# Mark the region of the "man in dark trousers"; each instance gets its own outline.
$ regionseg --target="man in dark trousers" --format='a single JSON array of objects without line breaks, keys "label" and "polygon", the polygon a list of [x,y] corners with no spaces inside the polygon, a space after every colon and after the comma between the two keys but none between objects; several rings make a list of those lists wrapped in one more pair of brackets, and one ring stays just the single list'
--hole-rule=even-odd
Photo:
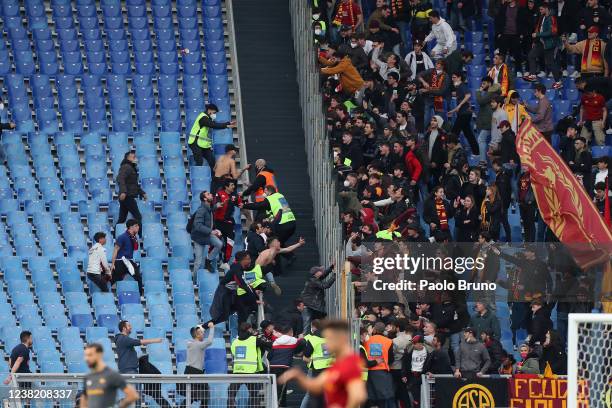
[{"label": "man in dark trousers", "polygon": [[193,154],[195,163],[198,167],[203,165],[203,159],[206,159],[212,174],[215,164],[215,158],[212,146],[213,142],[210,129],[215,129],[236,128],[236,121],[224,122],[215,122],[216,116],[219,110],[215,104],[206,104],[205,111],[199,114],[191,128],[188,140],[188,144]]},{"label": "man in dark trousers", "polygon": [[133,219],[129,219],[126,224],[126,231],[117,237],[115,244],[110,268],[112,276],[111,285],[123,279],[125,275],[129,273],[138,283],[141,296],[144,294],[142,281],[142,277],[140,273],[139,266],[133,259],[134,251],[138,249],[138,240],[137,236],[140,229],[140,223]]},{"label": "man in dark trousers", "polygon": [[305,306],[303,314],[303,321],[304,333],[309,332],[312,319],[324,319],[326,315],[325,290],[331,287],[335,281],[336,275],[334,272],[335,265],[331,264],[326,270],[323,266],[315,266],[310,269],[310,278],[306,281],[305,286],[301,294]]},{"label": "man in dark trousers", "polygon": [[[17,373],[30,373],[29,363],[30,355],[30,349],[32,346],[32,333],[29,331],[22,331],[20,334],[20,343],[13,348],[10,355],[9,364],[9,369],[10,369],[8,377],[4,381],[5,386],[10,383],[12,379],[12,374]],[[26,388],[31,388],[31,383],[21,383],[19,387]]]},{"label": "man in dark trousers", "polygon": [[119,186],[119,200],[120,206],[118,224],[124,223],[127,219],[128,211],[140,224],[142,217],[135,199],[140,197],[146,201],[147,196],[140,186],[138,180],[137,160],[135,152],[127,152],[121,164],[117,177],[117,182]]}]

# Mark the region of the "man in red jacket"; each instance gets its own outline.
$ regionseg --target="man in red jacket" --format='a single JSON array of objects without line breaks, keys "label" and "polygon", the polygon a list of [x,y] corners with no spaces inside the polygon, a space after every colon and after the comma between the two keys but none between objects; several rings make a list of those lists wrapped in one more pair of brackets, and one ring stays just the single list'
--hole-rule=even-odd
[{"label": "man in red jacket", "polygon": [[[227,263],[231,257],[233,248],[235,233],[234,209],[241,203],[241,198],[235,194],[236,186],[236,181],[232,179],[225,179],[224,188],[217,191],[214,200],[214,228],[221,231],[224,243],[223,258],[224,263]],[[227,270],[230,267],[225,265]]]},{"label": "man in red jacket", "polygon": [[404,157],[404,161],[406,168],[408,170],[411,180],[410,179],[411,196],[414,198],[415,204],[418,200],[419,194],[419,190],[418,183],[422,173],[423,167],[421,163],[416,154],[416,136],[409,136],[406,141],[406,145],[408,150]]}]

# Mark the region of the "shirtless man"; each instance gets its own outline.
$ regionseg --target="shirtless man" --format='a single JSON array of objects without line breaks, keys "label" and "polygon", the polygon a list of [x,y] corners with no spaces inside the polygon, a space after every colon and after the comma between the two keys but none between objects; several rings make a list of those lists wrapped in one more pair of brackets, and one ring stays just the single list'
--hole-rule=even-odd
[{"label": "shirtless man", "polygon": [[250,169],[250,164],[247,164],[243,169],[239,171],[236,166],[235,158],[237,154],[237,148],[231,144],[226,146],[225,150],[225,154],[221,156],[214,166],[214,176],[212,182],[212,192],[215,193],[217,189],[223,185],[224,179],[229,178],[236,180],[240,178],[244,172]]},{"label": "shirtless man", "polygon": [[[264,273],[264,268],[269,265],[275,262],[275,259],[279,254],[290,253],[294,251],[305,244],[305,241],[301,236],[297,243],[282,249],[279,239],[275,237],[271,237],[268,241],[268,249],[263,250],[258,256],[251,270],[244,272],[244,279],[253,289],[258,290],[260,285],[267,281],[277,296],[281,294],[281,288],[276,284],[273,273],[270,271]],[[265,280],[263,277],[265,274]]]}]

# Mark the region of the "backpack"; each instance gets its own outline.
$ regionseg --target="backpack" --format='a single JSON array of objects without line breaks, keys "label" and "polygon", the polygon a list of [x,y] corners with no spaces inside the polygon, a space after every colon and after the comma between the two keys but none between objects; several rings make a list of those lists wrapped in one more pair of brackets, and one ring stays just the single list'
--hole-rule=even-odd
[{"label": "backpack", "polygon": [[190,216],[190,217],[187,224],[186,225],[186,230],[190,235],[192,233],[195,217],[195,213]]}]

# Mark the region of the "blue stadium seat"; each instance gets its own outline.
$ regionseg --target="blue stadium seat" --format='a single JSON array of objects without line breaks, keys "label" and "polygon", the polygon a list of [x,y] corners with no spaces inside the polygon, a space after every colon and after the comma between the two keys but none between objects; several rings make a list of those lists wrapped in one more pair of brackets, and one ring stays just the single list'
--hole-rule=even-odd
[{"label": "blue stadium seat", "polygon": [[108,339],[108,329],[105,327],[88,327],[86,331],[86,341],[90,343],[95,342],[101,339]]}]

